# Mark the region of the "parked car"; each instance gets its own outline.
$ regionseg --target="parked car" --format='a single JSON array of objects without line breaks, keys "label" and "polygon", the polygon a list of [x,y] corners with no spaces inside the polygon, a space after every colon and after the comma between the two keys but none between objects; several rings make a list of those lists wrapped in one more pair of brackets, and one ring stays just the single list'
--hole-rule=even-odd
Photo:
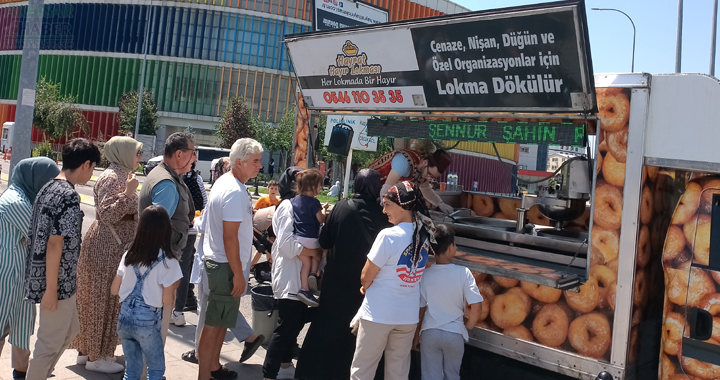
[{"label": "parked car", "polygon": [[146,163],[143,169],[144,175],[148,175],[150,171],[158,165],[163,160],[163,156],[162,155],[151,158],[147,163]]}]

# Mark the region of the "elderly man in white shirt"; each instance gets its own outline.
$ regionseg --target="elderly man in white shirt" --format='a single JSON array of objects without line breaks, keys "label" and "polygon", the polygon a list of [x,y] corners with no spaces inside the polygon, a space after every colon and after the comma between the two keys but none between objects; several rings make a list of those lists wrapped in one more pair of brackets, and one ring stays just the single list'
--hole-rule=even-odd
[{"label": "elderly man in white shirt", "polygon": [[199,373],[198,380],[204,380],[233,377],[233,373],[223,366],[213,369],[219,362],[220,353],[227,328],[234,328],[238,317],[240,298],[246,291],[251,255],[253,233],[252,218],[252,199],[244,183],[256,176],[262,167],[261,161],[262,146],[255,140],[248,138],[236,140],[230,151],[231,171],[218,178],[213,187],[205,212],[206,234],[203,244],[203,259],[208,280],[209,295],[205,323],[198,344]]}]

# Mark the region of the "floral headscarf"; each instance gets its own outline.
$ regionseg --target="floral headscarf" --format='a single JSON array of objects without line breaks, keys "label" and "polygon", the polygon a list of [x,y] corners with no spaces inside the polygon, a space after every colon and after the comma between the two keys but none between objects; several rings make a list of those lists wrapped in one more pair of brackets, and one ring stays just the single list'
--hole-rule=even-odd
[{"label": "floral headscarf", "polygon": [[400,206],[400,207],[413,213],[414,226],[413,243],[413,263],[416,264],[420,261],[422,247],[427,240],[430,243],[436,243],[434,235],[436,230],[434,224],[430,218],[428,210],[423,196],[417,185],[408,181],[404,181],[394,185],[386,194],[384,197]]}]

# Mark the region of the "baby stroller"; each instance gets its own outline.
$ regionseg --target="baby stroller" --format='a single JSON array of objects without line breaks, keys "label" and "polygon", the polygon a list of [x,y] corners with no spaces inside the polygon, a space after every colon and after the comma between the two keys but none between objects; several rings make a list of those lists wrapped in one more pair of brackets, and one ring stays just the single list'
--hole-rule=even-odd
[{"label": "baby stroller", "polygon": [[[254,256],[251,262],[251,270],[255,278],[258,283],[271,282],[271,268],[272,260],[271,253],[272,245],[275,239],[275,235],[272,230],[272,219],[275,210],[275,206],[257,210],[253,218],[253,244],[257,251]],[[262,255],[266,256],[267,261],[259,262]]]}]

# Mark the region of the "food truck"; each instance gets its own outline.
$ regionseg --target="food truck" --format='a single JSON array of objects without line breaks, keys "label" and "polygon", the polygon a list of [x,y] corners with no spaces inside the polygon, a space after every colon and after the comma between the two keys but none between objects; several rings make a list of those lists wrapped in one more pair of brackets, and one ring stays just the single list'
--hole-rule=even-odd
[{"label": "food truck", "polygon": [[[410,139],[559,145],[583,147],[587,153],[562,165],[555,174],[555,193],[512,197],[468,191],[439,193],[456,211],[449,215],[434,213],[437,221],[455,230],[459,254],[454,263],[471,268],[483,298],[481,320],[471,332],[468,345],[576,379],[720,379],[720,157],[717,153],[720,81],[705,75],[593,74],[583,1],[565,1],[338,30],[286,36],[286,42],[306,106],[315,114],[368,115],[368,135]],[[466,362],[474,360],[482,350],[466,350]]]}]

